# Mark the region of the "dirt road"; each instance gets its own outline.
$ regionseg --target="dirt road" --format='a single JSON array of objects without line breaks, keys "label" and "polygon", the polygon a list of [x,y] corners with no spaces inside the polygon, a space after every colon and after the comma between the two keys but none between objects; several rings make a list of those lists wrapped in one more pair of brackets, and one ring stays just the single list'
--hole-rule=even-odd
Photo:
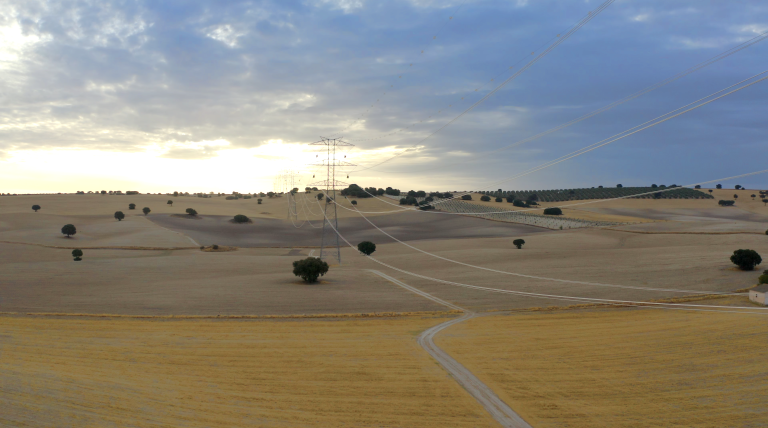
[{"label": "dirt road", "polygon": [[440,299],[406,284],[394,278],[376,270],[370,270],[375,274],[397,285],[433,301],[444,305],[452,309],[465,311],[463,316],[435,326],[424,331],[418,338],[418,343],[450,373],[458,383],[478,401],[491,415],[497,421],[504,427],[515,428],[531,428],[531,426],[526,422],[505,403],[487,386],[462,365],[436,345],[433,340],[436,334],[448,327],[478,316],[477,314]]}]

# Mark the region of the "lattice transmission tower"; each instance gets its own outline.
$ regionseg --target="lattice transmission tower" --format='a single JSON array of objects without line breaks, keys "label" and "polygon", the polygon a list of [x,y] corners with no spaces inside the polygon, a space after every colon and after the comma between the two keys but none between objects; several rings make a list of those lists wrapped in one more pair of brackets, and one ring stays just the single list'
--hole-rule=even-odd
[{"label": "lattice transmission tower", "polygon": [[[325,167],[326,179],[311,183],[310,186],[316,186],[324,192],[326,196],[323,208],[324,215],[322,232],[320,258],[325,261],[334,259],[341,263],[339,238],[338,233],[338,223],[336,202],[336,187],[349,185],[344,182],[336,179],[337,169],[357,166],[353,164],[337,158],[337,147],[351,147],[355,145],[336,138],[331,139],[322,137],[320,141],[309,144],[316,146],[325,146],[326,159],[311,165]],[[339,171],[339,174],[345,175],[344,171]]]}]

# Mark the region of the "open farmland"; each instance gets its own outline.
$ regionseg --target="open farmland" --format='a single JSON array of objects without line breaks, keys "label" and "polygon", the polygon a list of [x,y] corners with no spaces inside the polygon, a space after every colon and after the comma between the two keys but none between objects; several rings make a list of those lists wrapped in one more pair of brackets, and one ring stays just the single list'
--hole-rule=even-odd
[{"label": "open farmland", "polygon": [[447,319],[439,317],[406,317],[387,319],[354,319],[258,321],[89,319],[10,317],[0,317],[2,347],[0,363],[0,425],[7,427],[40,426],[76,426],[295,427],[417,426],[422,427],[495,427],[494,420],[418,347],[414,338],[418,332]]},{"label": "open farmland", "polygon": [[534,427],[633,427],[640,426],[721,427],[726,426],[755,427],[764,426],[768,416],[764,401],[768,393],[768,385],[762,381],[768,374],[765,361],[768,356],[764,341],[768,328],[760,316],[645,309],[614,309],[610,310],[580,310],[526,313],[479,317],[457,325],[438,337],[437,343],[480,378]]}]

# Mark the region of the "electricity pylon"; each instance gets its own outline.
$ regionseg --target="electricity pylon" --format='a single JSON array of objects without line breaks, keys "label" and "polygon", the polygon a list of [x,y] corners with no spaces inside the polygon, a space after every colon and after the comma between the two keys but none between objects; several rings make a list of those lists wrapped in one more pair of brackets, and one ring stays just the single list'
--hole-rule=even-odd
[{"label": "electricity pylon", "polygon": [[326,146],[326,160],[311,165],[325,167],[327,179],[311,183],[312,186],[318,186],[326,195],[323,210],[324,214],[321,243],[320,259],[327,261],[330,259],[336,259],[340,265],[341,263],[339,237],[337,232],[338,230],[338,223],[336,201],[336,185],[344,186],[349,184],[336,179],[336,168],[352,167],[357,165],[336,158],[337,147],[348,147],[354,145],[335,138],[332,139],[321,137],[322,140],[309,145]]}]

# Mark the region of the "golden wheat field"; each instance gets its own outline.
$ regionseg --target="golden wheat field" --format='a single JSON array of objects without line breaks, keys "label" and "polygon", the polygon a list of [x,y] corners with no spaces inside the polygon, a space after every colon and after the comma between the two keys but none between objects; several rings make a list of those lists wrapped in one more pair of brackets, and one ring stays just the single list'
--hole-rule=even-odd
[{"label": "golden wheat field", "polygon": [[388,427],[492,427],[495,421],[449,375],[416,344],[415,336],[424,329],[449,319],[444,316],[414,316],[394,318],[309,320],[139,320],[135,319],[16,317],[0,317],[0,330],[3,336],[0,363],[0,426],[102,427],[107,426],[155,427],[160,426],[205,427],[346,427],[365,426]]},{"label": "golden wheat field", "polygon": [[453,326],[436,339],[436,343],[472,371],[534,427],[723,427],[728,426],[751,427],[765,426],[768,416],[764,398],[768,395],[765,339],[768,329],[761,316],[738,314],[645,309],[612,309],[544,312],[480,317]]}]

